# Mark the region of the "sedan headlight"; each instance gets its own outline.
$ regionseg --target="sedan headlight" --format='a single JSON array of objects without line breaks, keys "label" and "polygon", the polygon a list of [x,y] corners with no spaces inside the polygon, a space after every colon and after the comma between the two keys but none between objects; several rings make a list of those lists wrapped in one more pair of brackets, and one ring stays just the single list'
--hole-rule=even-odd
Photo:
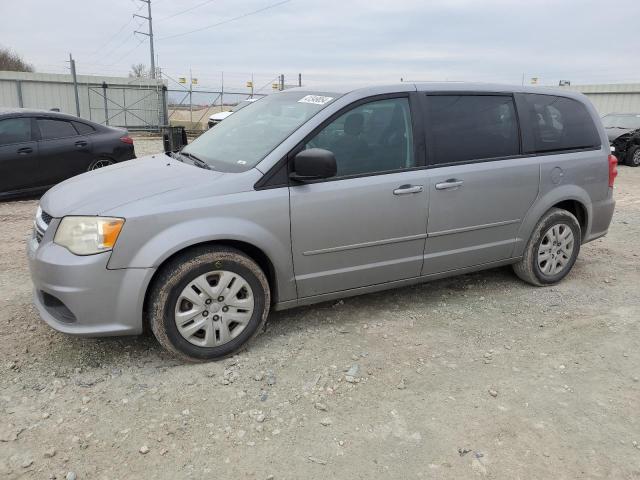
[{"label": "sedan headlight", "polygon": [[67,216],[62,219],[55,233],[54,242],[55,243],[66,248],[71,252],[77,255],[88,255],[95,254],[111,250],[115,244],[122,228],[125,220],[121,218],[73,216]]}]

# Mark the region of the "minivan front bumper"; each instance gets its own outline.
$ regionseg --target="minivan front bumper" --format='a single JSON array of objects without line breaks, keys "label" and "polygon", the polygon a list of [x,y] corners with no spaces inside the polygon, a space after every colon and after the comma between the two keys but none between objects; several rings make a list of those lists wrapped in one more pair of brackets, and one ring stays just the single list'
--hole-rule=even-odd
[{"label": "minivan front bumper", "polygon": [[34,303],[44,321],[54,329],[64,333],[82,336],[108,336],[141,334],[143,329],[142,312],[145,289],[155,269],[123,269],[111,270],[107,268],[110,252],[86,256],[76,256],[65,248],[55,244],[46,236],[38,243],[36,236],[28,241],[27,251],[29,267],[34,288]]}]

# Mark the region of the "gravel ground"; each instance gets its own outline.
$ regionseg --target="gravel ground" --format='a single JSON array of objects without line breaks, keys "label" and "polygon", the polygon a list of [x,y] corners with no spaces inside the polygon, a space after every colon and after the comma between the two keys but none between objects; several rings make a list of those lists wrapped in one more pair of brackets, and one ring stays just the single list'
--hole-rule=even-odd
[{"label": "gravel ground", "polygon": [[[183,365],[163,352],[152,337],[80,339],[54,332],[40,321],[31,301],[31,288],[24,252],[37,201],[0,202],[0,478],[157,479],[194,478],[292,479],[421,478],[565,479],[588,478],[636,479],[640,477],[640,344],[638,283],[640,279],[640,169],[621,167],[616,187],[617,209],[609,235],[584,247],[571,275],[558,286],[543,289],[526,286],[505,268],[273,314],[266,330],[245,352],[222,362],[199,365]],[[157,150],[157,140],[138,140],[138,154]]]}]

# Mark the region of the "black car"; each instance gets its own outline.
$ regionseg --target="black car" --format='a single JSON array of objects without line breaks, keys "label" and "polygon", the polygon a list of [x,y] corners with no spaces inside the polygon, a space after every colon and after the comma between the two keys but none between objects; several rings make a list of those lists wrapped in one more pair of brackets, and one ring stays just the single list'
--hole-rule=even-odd
[{"label": "black car", "polygon": [[118,162],[135,158],[133,141],[126,130],[97,124],[81,118],[56,112],[21,109],[0,109],[0,198],[39,193],[64,180],[81,173]]},{"label": "black car", "polygon": [[602,119],[603,123],[606,130],[611,146],[615,148],[614,154],[618,157],[619,162],[635,167],[640,166],[640,113],[628,113],[622,114],[613,113],[605,115]]}]

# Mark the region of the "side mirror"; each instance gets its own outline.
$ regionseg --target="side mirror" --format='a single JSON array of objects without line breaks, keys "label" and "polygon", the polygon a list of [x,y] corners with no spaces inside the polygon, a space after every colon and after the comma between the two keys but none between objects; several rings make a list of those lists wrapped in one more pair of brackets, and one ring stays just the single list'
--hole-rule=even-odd
[{"label": "side mirror", "polygon": [[316,148],[311,148],[300,152],[293,158],[293,170],[290,175],[290,179],[303,183],[310,181],[328,178],[335,176],[337,172],[336,160],[334,154],[328,150]]}]

